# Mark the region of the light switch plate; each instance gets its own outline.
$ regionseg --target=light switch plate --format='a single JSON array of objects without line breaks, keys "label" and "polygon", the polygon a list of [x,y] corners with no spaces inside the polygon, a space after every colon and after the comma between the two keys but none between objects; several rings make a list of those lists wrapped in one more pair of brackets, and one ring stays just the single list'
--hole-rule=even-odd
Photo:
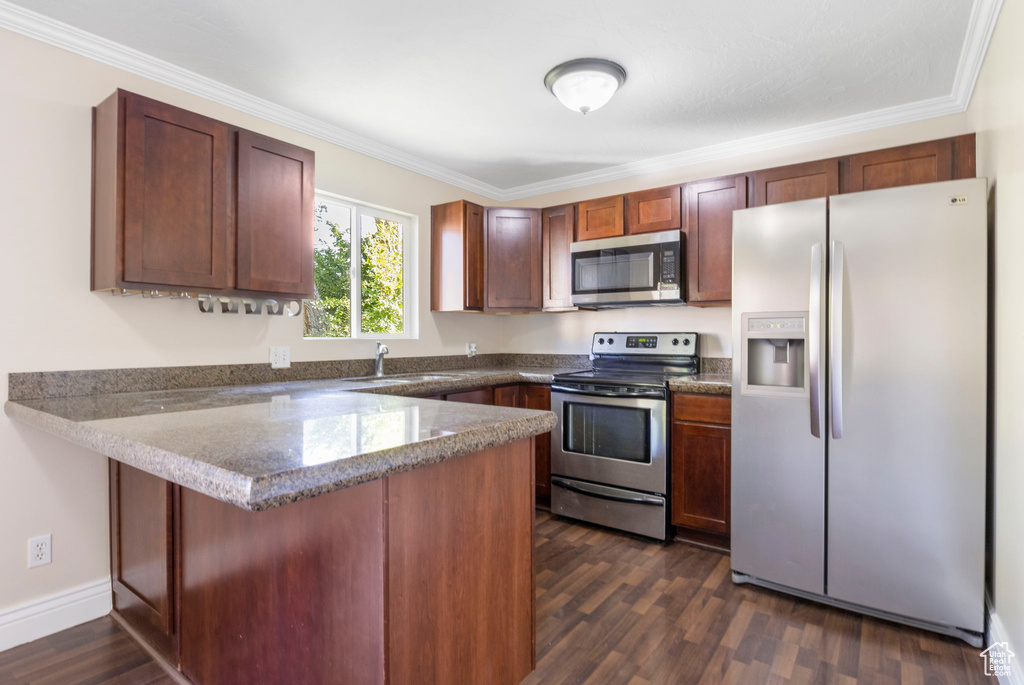
[{"label": "light switch plate", "polygon": [[290,368],[290,347],[270,347],[270,364],[273,369],[279,369]]}]

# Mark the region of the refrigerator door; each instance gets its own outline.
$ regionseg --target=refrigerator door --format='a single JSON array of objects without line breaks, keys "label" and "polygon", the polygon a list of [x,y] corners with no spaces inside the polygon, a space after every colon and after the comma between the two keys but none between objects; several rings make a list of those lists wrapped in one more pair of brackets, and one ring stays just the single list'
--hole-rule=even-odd
[{"label": "refrigerator door", "polygon": [[826,202],[825,198],[735,211],[733,217],[733,299],[732,486],[731,559],[733,571],[808,592],[824,593],[825,518],[825,460],[823,374],[825,279]]},{"label": "refrigerator door", "polygon": [[892,613],[976,631],[983,631],[986,448],[987,180],[969,179],[831,197],[830,211],[831,323],[830,431],[828,453],[828,547],[827,594],[833,598]]}]

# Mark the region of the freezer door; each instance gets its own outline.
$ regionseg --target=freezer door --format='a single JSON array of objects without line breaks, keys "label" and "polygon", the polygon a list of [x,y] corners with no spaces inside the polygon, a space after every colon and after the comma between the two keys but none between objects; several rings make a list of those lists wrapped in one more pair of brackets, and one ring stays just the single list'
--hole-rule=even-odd
[{"label": "freezer door", "polygon": [[830,431],[828,454],[828,545],[827,594],[837,599],[888,612],[976,631],[983,631],[986,447],[987,237],[985,179],[971,179],[842,195],[830,199],[831,326]]},{"label": "freezer door", "polygon": [[[733,221],[733,296],[732,491],[732,570],[797,589],[820,594],[824,593],[824,502],[825,482],[823,374],[825,279],[826,202],[825,198],[735,211]],[[784,368],[799,358],[802,368]]]}]

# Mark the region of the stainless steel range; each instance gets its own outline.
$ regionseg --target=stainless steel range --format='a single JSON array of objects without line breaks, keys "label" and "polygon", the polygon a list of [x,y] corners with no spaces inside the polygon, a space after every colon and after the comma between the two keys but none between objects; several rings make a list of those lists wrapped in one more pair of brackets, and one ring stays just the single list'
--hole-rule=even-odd
[{"label": "stainless steel range", "polygon": [[660,539],[668,537],[668,381],[674,377],[697,374],[700,364],[697,333],[613,333],[595,333],[592,344],[593,370],[554,376],[550,403],[559,423],[552,433],[552,513]]}]

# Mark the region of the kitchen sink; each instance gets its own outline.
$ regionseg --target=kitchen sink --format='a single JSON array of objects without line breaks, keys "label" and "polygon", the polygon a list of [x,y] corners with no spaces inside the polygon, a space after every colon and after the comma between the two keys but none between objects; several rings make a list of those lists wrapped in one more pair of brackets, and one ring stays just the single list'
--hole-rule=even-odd
[{"label": "kitchen sink", "polygon": [[374,377],[358,379],[352,379],[360,382],[379,383],[411,383],[438,380],[445,380],[453,378],[453,376],[447,375],[425,374],[403,374],[398,375],[379,377]]}]

